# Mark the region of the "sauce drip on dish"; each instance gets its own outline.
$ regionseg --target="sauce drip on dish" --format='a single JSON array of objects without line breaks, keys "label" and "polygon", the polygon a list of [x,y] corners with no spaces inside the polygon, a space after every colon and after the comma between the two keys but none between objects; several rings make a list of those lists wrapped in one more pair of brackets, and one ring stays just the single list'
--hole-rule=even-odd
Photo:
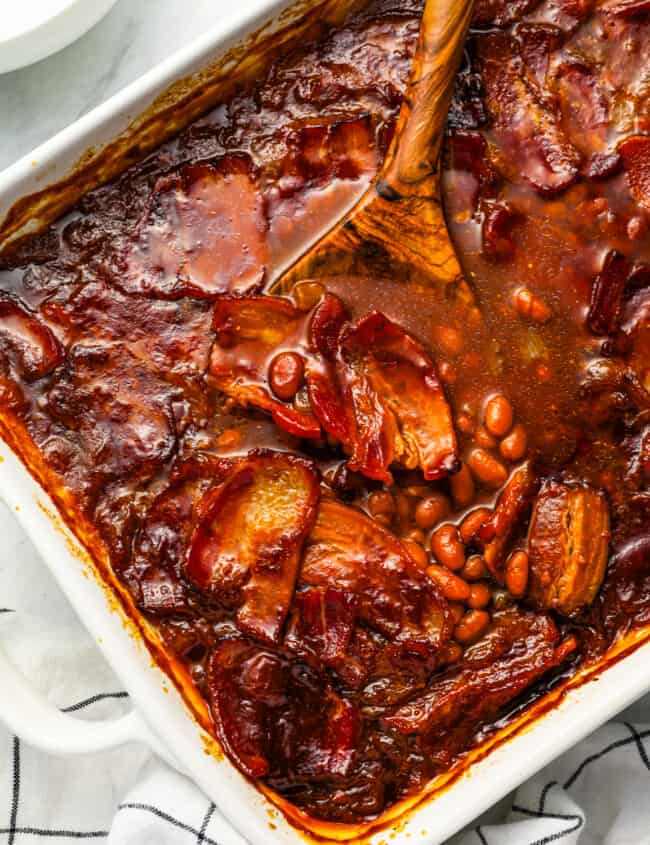
[{"label": "sauce drip on dish", "polygon": [[98,527],[115,572],[175,659],[182,661],[211,711],[217,736],[235,765],[314,817],[336,822],[364,822],[419,790],[523,706],[602,654],[629,629],[650,623],[650,215],[650,15],[645,2],[479,0],[448,122],[441,181],[448,225],[472,291],[472,300],[395,279],[344,276],[301,281],[286,298],[267,293],[282,269],[357,199],[378,171],[390,141],[415,45],[421,5],[411,0],[376,0],[341,27],[277,60],[253,89],[240,91],[111,183],[90,192],[59,223],[16,244],[0,258],[0,390],[3,424],[23,427],[82,515]]}]

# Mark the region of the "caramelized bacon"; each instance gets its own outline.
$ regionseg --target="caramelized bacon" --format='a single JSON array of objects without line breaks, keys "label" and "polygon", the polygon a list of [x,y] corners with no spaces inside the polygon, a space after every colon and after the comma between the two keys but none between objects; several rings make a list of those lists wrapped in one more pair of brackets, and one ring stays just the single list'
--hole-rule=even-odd
[{"label": "caramelized bacon", "polygon": [[295,653],[307,659],[313,656],[319,664],[329,667],[336,667],[345,657],[352,634],[356,617],[357,597],[355,593],[347,592],[334,587],[303,589],[295,594],[292,609],[292,615],[284,640],[285,646]]},{"label": "caramelized bacon", "polygon": [[174,402],[182,397],[180,389],[168,384],[120,344],[78,343],[71,348],[61,375],[52,385],[46,396],[47,407],[51,416],[64,426],[81,447],[83,457],[97,482],[128,477],[147,480],[173,455],[177,441],[177,424],[174,413]]},{"label": "caramelized bacon", "polygon": [[514,471],[500,494],[495,508],[492,514],[478,529],[477,538],[483,549],[483,557],[492,575],[498,583],[504,583],[505,573],[504,566],[507,547],[517,529],[522,527],[524,517],[534,497],[538,484],[537,477],[530,464],[526,463]]},{"label": "caramelized bacon", "polygon": [[268,260],[266,237],[267,223],[263,200],[253,180],[249,160],[242,156],[230,156],[208,163],[183,165],[177,172],[160,178],[153,187],[145,212],[138,226],[137,238],[126,257],[124,278],[117,282],[128,292],[173,299],[185,296],[211,298],[226,292],[246,293],[262,285]]},{"label": "caramelized bacon", "polygon": [[581,155],[565,136],[556,114],[539,100],[526,78],[522,63],[508,35],[499,32],[487,35],[479,41],[479,56],[486,88],[488,108],[493,119],[493,136],[500,152],[492,151],[491,157],[494,164],[512,182],[528,181],[541,195],[555,194],[572,184],[578,175]]},{"label": "caramelized bacon", "polygon": [[314,521],[319,494],[318,480],[311,463],[293,456],[269,452],[253,453],[237,464],[232,474],[200,501],[198,516],[185,566],[185,576],[200,590],[214,596],[221,602],[238,606],[237,623],[241,631],[270,644],[277,643],[292,599],[303,543]]},{"label": "caramelized bacon", "polygon": [[614,16],[618,16],[626,18],[630,18],[639,15],[645,15],[650,13],[650,0],[613,0],[613,2],[606,2],[602,7],[603,11]]},{"label": "caramelized bacon", "polygon": [[51,372],[63,361],[64,353],[60,343],[50,329],[34,314],[16,298],[7,293],[0,292],[0,354],[5,355],[17,368],[20,375],[28,381],[34,381],[43,377]]},{"label": "caramelized bacon", "polygon": [[552,481],[545,483],[535,502],[529,533],[529,598],[539,608],[554,609],[568,615],[592,603],[602,582],[608,557],[610,530],[609,508],[603,493],[586,485],[571,485]]},{"label": "caramelized bacon", "polygon": [[483,638],[466,650],[461,665],[434,676],[425,693],[402,706],[382,719],[386,726],[405,734],[426,734],[433,737],[456,728],[464,722],[474,730],[484,721],[494,719],[503,707],[566,657],[568,649],[559,647],[559,632],[549,616],[513,608],[494,615],[492,624]]},{"label": "caramelized bacon", "polygon": [[458,449],[450,411],[432,362],[421,345],[394,323],[378,312],[373,312],[344,333],[340,345],[342,365],[339,372],[344,401],[349,410],[349,427],[352,433],[350,466],[372,478],[390,481],[389,465],[395,460],[409,468],[421,467],[426,479],[438,479],[459,469]]},{"label": "caramelized bacon", "polygon": [[357,615],[364,623],[407,651],[424,657],[437,651],[451,634],[450,613],[446,602],[434,584],[418,569],[405,547],[398,539],[360,511],[331,500],[322,500],[316,522],[307,540],[300,575],[300,582],[313,587],[327,587],[335,584],[338,589],[356,596],[358,603]]},{"label": "caramelized bacon", "polygon": [[632,269],[630,263],[623,255],[616,251],[612,251],[607,254],[601,271],[593,282],[587,321],[587,325],[592,332],[599,335],[612,335],[618,327],[619,320],[625,288]]},{"label": "caramelized bacon", "polygon": [[254,406],[268,411],[279,426],[299,437],[314,438],[321,436],[320,424],[309,410],[297,408],[294,402],[282,401],[273,395],[269,382],[269,369],[271,362],[278,352],[298,349],[306,356],[304,337],[306,316],[287,300],[277,297],[264,296],[235,299],[222,298],[215,304],[212,326],[218,336],[211,350],[209,370],[210,377],[215,386],[233,398],[243,407]]},{"label": "caramelized bacon", "polygon": [[623,165],[627,175],[628,185],[631,195],[641,208],[650,213],[650,136],[635,136],[625,140],[618,145],[618,150],[622,157]]},{"label": "caramelized bacon", "polygon": [[266,703],[284,699],[283,663],[279,657],[241,640],[232,640],[221,643],[213,653],[209,661],[208,686],[215,727],[219,738],[225,749],[241,770],[250,777],[260,777],[268,773],[269,767],[264,719]]},{"label": "caramelized bacon", "polygon": [[482,27],[494,26],[499,27],[506,27],[518,20],[538,5],[542,0],[477,0],[474,13],[473,24]]},{"label": "caramelized bacon", "polygon": [[[394,461],[410,468],[421,467],[427,479],[442,478],[458,468],[457,445],[451,414],[433,364],[422,345],[379,312],[372,312],[352,326],[346,323],[347,313],[340,300],[328,293],[308,316],[285,299],[270,297],[219,300],[215,307],[213,325],[218,337],[211,354],[210,373],[213,384],[245,406],[252,405],[270,411],[277,425],[301,437],[319,437],[322,429],[339,440],[350,454],[349,467],[371,478],[390,481],[389,467]],[[295,402],[283,402],[274,396],[269,383],[269,365],[280,353],[291,351],[302,356],[311,411],[296,407]]]},{"label": "caramelized bacon", "polygon": [[271,755],[275,772],[291,779],[317,782],[325,778],[341,778],[347,775],[354,760],[360,729],[360,716],[352,704],[338,695],[324,679],[299,664],[290,665],[284,657],[259,648],[241,640],[231,640],[220,644],[213,652],[209,662],[208,685],[211,706],[218,734],[227,752],[244,772],[254,778],[269,773]]},{"label": "caramelized bacon", "polygon": [[595,71],[583,64],[566,62],[562,65],[557,73],[556,82],[563,119],[564,130],[573,145],[586,156],[599,155],[603,154],[607,147],[609,116],[609,107]]}]

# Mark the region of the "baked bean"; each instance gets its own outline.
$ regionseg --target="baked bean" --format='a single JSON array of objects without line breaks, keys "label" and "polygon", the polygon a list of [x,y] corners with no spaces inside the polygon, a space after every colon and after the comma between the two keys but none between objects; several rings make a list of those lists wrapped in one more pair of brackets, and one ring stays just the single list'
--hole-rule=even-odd
[{"label": "baked bean", "polygon": [[304,281],[297,284],[294,288],[291,295],[298,309],[307,311],[316,305],[325,293],[325,289],[323,285],[315,281]]},{"label": "baked bean", "polygon": [[378,514],[372,518],[380,525],[386,528],[392,528],[392,517],[387,514]]},{"label": "baked bean", "polygon": [[271,363],[269,370],[269,383],[272,390],[278,398],[284,401],[292,401],[302,384],[304,375],[304,366],[302,357],[294,352],[284,352],[277,355]]},{"label": "baked bean", "polygon": [[477,609],[483,609],[489,605],[491,598],[491,593],[489,587],[483,582],[470,584],[470,594],[467,600],[467,603],[470,608]]},{"label": "baked bean", "polygon": [[474,538],[479,528],[491,514],[490,508],[480,507],[471,511],[463,520],[460,526],[459,531],[461,538],[465,544],[470,544]]},{"label": "baked bean", "polygon": [[502,588],[496,588],[492,590],[492,601],[494,608],[498,611],[503,610],[511,606],[513,602],[513,599],[510,593],[506,590]]},{"label": "baked bean", "polygon": [[460,622],[465,613],[467,609],[465,604],[461,602],[457,602],[451,601],[449,605],[454,625]]},{"label": "baked bean", "polygon": [[380,514],[387,515],[391,517],[394,513],[395,509],[395,503],[392,494],[386,491],[375,491],[368,496],[367,505],[370,514],[375,517]]},{"label": "baked bean", "polygon": [[528,554],[524,551],[516,551],[507,559],[506,568],[505,583],[512,596],[519,598],[525,594],[528,582],[529,566]]},{"label": "baked bean", "polygon": [[424,532],[417,528],[408,530],[402,537],[402,540],[407,541],[418,543],[423,547],[425,543],[425,536]]},{"label": "baked bean", "polygon": [[454,638],[462,645],[468,645],[473,643],[479,639],[486,631],[490,623],[490,616],[488,611],[472,609],[465,614],[454,630]]},{"label": "baked bean", "polygon": [[404,539],[403,543],[409,553],[419,568],[425,569],[430,565],[429,557],[420,543],[412,540]]},{"label": "baked bean", "polygon": [[551,317],[551,311],[547,304],[539,297],[525,287],[521,287],[516,290],[513,295],[513,304],[515,309],[518,313],[536,323],[544,323]]},{"label": "baked bean", "polygon": [[470,556],[461,570],[460,573],[465,580],[472,581],[477,581],[488,576],[488,572],[487,565],[481,555],[476,554]]},{"label": "baked bean", "polygon": [[412,498],[425,498],[432,494],[432,488],[425,485],[414,484],[402,488],[402,492],[406,495]]},{"label": "baked bean", "polygon": [[512,430],[501,442],[499,448],[501,455],[507,460],[512,462],[520,460],[525,454],[527,447],[527,436],[525,428],[520,424],[516,424]]},{"label": "baked bean", "polygon": [[453,356],[459,355],[464,350],[464,339],[462,333],[452,326],[448,326],[440,325],[433,328],[433,342],[438,347],[446,354]]},{"label": "baked bean", "polygon": [[508,477],[508,472],[503,464],[487,450],[480,448],[475,448],[470,453],[467,460],[469,466],[474,476],[482,483],[492,488],[499,488],[504,484]]},{"label": "baked bean", "polygon": [[426,573],[431,579],[437,583],[445,597],[450,601],[455,602],[463,602],[467,601],[470,595],[470,587],[466,581],[443,567],[435,564],[426,567]]},{"label": "baked bean", "polygon": [[456,526],[448,523],[438,528],[433,535],[431,539],[431,548],[438,562],[452,571],[457,571],[461,569],[465,562],[465,549],[458,532]]},{"label": "baked bean", "polygon": [[487,449],[494,449],[497,445],[497,440],[482,426],[478,426],[474,433],[473,439],[475,444],[480,447]]},{"label": "baked bean", "polygon": [[472,475],[467,465],[463,464],[458,472],[450,477],[449,483],[454,502],[458,508],[463,508],[468,506],[474,498],[475,487]]},{"label": "baked bean", "polygon": [[490,398],[486,406],[485,413],[485,425],[489,433],[496,437],[504,437],[512,429],[514,415],[512,406],[508,399],[501,395],[497,395]]},{"label": "baked bean", "polygon": [[414,519],[416,524],[420,529],[429,530],[450,513],[450,503],[446,496],[440,493],[435,493],[424,498],[419,501],[415,509]]}]

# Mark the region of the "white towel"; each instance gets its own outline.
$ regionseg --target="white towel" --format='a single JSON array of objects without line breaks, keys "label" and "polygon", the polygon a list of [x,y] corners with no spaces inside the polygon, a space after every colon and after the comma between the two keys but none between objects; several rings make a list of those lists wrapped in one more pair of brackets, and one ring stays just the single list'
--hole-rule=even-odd
[{"label": "white towel", "polygon": [[[241,845],[245,842],[226,824],[210,800],[188,780],[136,745],[104,754],[71,759],[48,756],[31,749],[0,727],[0,845],[34,845],[38,842],[69,843],[86,839],[116,845]],[[650,845],[650,696],[614,722],[608,724],[542,771],[485,818],[454,839],[454,845]],[[0,640],[28,677],[61,708],[72,709],[82,718],[102,718],[123,713],[129,701],[96,648],[67,605],[57,587],[5,508],[0,508],[0,597]],[[10,695],[12,691],[1,687],[0,695]]]}]

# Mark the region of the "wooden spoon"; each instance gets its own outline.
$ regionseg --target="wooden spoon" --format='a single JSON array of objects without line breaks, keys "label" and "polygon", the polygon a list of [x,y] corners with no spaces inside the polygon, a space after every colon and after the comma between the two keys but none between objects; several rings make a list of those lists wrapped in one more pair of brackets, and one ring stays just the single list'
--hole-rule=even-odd
[{"label": "wooden spoon", "polygon": [[271,293],[287,293],[298,281],[326,276],[354,275],[389,276],[440,288],[446,294],[450,285],[454,287],[455,297],[469,304],[473,299],[458,262],[445,222],[441,203],[439,158],[447,114],[475,0],[427,0],[424,11],[410,80],[404,98],[393,139],[382,168],[375,181],[352,209],[272,284]]}]

